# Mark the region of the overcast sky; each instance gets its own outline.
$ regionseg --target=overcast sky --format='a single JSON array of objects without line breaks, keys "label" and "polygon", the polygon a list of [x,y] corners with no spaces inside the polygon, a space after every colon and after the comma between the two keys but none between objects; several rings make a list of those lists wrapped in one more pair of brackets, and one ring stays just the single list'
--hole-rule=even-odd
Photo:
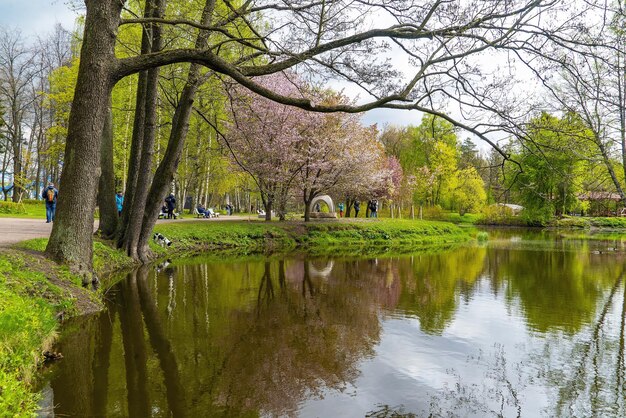
[{"label": "overcast sky", "polygon": [[74,22],[77,15],[70,8],[67,4],[67,0],[0,0],[0,26],[13,30],[19,30],[30,42],[34,41],[37,35],[44,36],[51,31],[56,23],[60,23],[66,28],[71,30],[74,26]]},{"label": "overcast sky", "polygon": [[[73,29],[77,14],[68,4],[68,0],[0,0],[0,26],[12,30],[19,30],[28,42],[34,42],[37,36],[44,36],[51,31],[56,23],[60,23],[67,29]],[[377,123],[380,130],[386,125],[404,126],[409,125],[419,125],[421,118],[421,113],[416,111],[405,111],[386,109],[380,109],[367,112],[363,115],[363,123],[367,125]],[[476,141],[482,149],[486,144],[481,141]],[[460,137],[465,137],[466,133],[460,133]]]}]

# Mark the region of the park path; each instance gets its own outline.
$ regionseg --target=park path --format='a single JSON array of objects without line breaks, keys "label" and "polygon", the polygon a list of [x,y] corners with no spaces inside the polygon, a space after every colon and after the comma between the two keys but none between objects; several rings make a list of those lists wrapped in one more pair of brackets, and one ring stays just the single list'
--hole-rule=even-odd
[{"label": "park path", "polygon": [[[44,219],[7,218],[0,217],[0,247],[6,247],[21,241],[37,238],[45,238],[49,236],[52,229],[52,223],[46,223]],[[196,220],[204,222],[227,221],[255,219],[255,217],[239,216],[235,215],[231,216],[220,216],[219,218],[207,219],[197,219],[191,215],[187,215],[184,219],[171,220],[163,219],[158,220],[158,223],[183,222]],[[94,230],[97,229],[97,220],[94,226]]]}]

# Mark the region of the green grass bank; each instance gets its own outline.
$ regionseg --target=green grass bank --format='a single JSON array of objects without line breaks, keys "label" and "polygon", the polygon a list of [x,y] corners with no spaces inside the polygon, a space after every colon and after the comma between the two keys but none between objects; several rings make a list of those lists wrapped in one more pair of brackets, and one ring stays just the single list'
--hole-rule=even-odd
[{"label": "green grass bank", "polygon": [[[94,312],[101,308],[100,295],[82,288],[78,277],[71,275],[66,267],[60,266],[44,258],[42,254],[48,239],[35,239],[20,243],[12,248],[0,251],[0,411],[7,416],[34,416],[37,409],[38,394],[31,392],[38,369],[43,363],[42,352],[50,348],[54,341],[61,318]],[[472,239],[469,231],[449,223],[425,221],[383,220],[359,220],[304,223],[300,222],[222,221],[201,220],[175,223],[161,223],[155,229],[173,242],[167,249],[151,243],[156,257],[173,257],[191,255],[195,253],[241,255],[260,253],[284,253],[296,250],[316,254],[350,255],[410,252],[423,248],[462,242]],[[132,267],[133,263],[125,254],[110,247],[107,243],[96,241],[94,245],[94,267],[99,276]]]}]

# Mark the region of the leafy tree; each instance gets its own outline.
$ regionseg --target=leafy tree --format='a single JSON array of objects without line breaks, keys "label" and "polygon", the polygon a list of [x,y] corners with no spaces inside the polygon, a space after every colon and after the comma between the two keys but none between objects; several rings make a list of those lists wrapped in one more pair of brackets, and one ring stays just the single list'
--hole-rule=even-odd
[{"label": "leafy tree", "polygon": [[569,212],[578,204],[577,196],[582,190],[582,179],[587,166],[585,159],[586,144],[580,139],[589,134],[585,127],[575,115],[566,115],[563,119],[544,113],[530,121],[528,129],[528,136],[533,142],[526,142],[525,146],[521,147],[519,158],[524,171],[520,174],[514,186],[519,194],[522,203],[526,209],[525,213],[529,219],[544,222],[554,215],[561,215]]},{"label": "leafy tree", "polygon": [[486,201],[486,194],[483,181],[476,169],[473,166],[456,171],[456,186],[452,193],[452,200],[457,208],[461,216],[468,212],[477,213],[482,208]]},{"label": "leafy tree", "polygon": [[[523,49],[530,54],[545,45],[533,39],[551,36],[555,27],[565,34],[557,39],[566,44],[567,30],[577,30],[577,21],[564,13],[554,16],[563,22],[538,25],[536,15],[554,5],[530,0],[499,0],[492,2],[447,3],[438,1],[400,4],[392,8],[379,4],[352,3],[335,7],[320,7],[316,2],[294,5],[281,2],[262,4],[248,2],[238,5],[206,2],[201,16],[181,13],[183,8],[165,9],[165,15],[121,18],[125,3],[118,0],[86,0],[85,30],[75,96],[69,121],[61,184],[64,199],[59,202],[58,213],[46,252],[56,260],[70,263],[73,270],[87,272],[91,270],[91,226],[95,205],[94,189],[97,182],[92,175],[99,162],[101,133],[113,85],[124,77],[156,67],[185,62],[206,66],[216,78],[224,76],[272,100],[309,110],[358,112],[378,107],[414,109],[438,115],[459,127],[463,127],[495,146],[484,134],[493,128],[480,123],[463,123],[440,113],[441,102],[449,102],[498,115],[516,107],[499,99],[510,85],[495,78],[488,89],[467,88],[475,82],[483,82],[487,76],[479,62],[463,58],[480,55],[487,50]],[[369,102],[352,106],[321,106],[309,97],[286,96],[266,88],[255,80],[260,76],[283,71],[294,67],[317,77],[337,77],[353,83],[374,98]],[[179,161],[188,121],[187,111],[181,110],[180,118],[175,118],[172,131],[176,132],[154,177],[145,210],[139,247],[144,249],[145,240],[155,220],[154,209],[165,194]],[[178,42],[164,42],[162,51],[143,51],[138,55],[126,58],[116,57],[115,48],[119,25],[142,25],[146,28],[167,27],[176,39],[193,39],[182,48]],[[180,100],[187,108],[195,96],[196,81],[202,74],[189,72],[190,87]],[[388,59],[392,46],[396,45],[408,60]],[[176,27],[189,29],[188,36],[179,38]],[[396,65],[407,61],[414,67],[407,69]],[[221,52],[230,48],[231,54],[225,57]],[[394,23],[386,28],[383,24],[391,19]]]},{"label": "leafy tree", "polygon": [[[284,205],[291,187],[305,163],[306,154],[298,151],[302,149],[308,149],[304,143],[304,132],[318,124],[319,115],[310,115],[299,109],[279,104],[254,93],[250,94],[242,88],[235,88],[231,94],[231,124],[223,137],[237,164],[254,179],[260,192],[267,220],[271,220],[271,213],[276,204]],[[289,78],[281,74],[264,77],[262,83],[270,88],[283,94],[297,94],[298,88]],[[280,211],[280,216],[284,219],[284,212]]]},{"label": "leafy tree", "polygon": [[32,84],[36,77],[34,62],[35,54],[25,46],[19,32],[11,32],[3,29],[0,33],[0,101],[6,110],[2,115],[2,125],[3,135],[10,146],[13,162],[12,166],[13,176],[13,201],[17,202],[22,199],[26,184],[25,160],[26,130],[26,121],[31,115],[31,108],[33,97],[30,93]]}]

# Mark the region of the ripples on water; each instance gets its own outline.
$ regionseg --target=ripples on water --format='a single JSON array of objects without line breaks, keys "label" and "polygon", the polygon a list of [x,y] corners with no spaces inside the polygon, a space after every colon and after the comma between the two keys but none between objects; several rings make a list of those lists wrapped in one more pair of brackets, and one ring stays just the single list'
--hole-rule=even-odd
[{"label": "ripples on water", "polygon": [[562,236],[495,232],[487,245],[462,247],[447,251],[371,259],[248,258],[230,261],[197,258],[136,271],[109,291],[106,313],[68,323],[58,348],[66,358],[47,372],[41,416],[302,416],[307,417],[484,416],[624,416],[625,257],[621,240],[582,241]]}]

